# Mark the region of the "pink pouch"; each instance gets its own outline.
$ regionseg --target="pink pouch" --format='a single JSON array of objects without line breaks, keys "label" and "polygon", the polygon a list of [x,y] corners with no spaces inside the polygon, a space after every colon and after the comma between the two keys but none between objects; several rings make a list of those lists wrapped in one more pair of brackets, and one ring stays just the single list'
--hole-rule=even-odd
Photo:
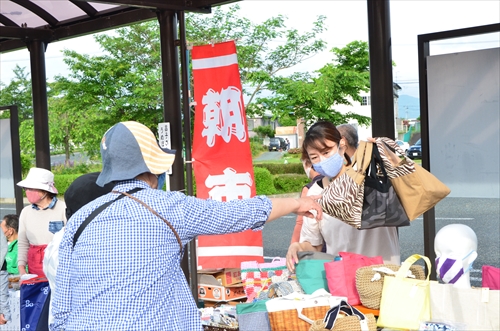
[{"label": "pink pouch", "polygon": [[349,305],[360,305],[361,303],[356,287],[355,279],[357,268],[378,264],[384,264],[382,256],[369,257],[359,254],[344,252],[339,252],[339,254],[343,260],[324,263],[329,292],[334,296],[340,296],[347,297]]},{"label": "pink pouch", "polygon": [[500,290],[500,268],[492,267],[494,266],[483,265],[482,268],[482,287],[486,287],[490,289],[491,290]]}]

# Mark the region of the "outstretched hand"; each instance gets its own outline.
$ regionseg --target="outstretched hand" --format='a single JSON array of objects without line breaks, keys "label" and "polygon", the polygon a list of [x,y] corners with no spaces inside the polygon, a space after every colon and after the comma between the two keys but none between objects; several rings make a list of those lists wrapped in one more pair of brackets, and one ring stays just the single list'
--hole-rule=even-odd
[{"label": "outstretched hand", "polygon": [[303,197],[295,199],[299,202],[299,206],[295,214],[305,216],[310,218],[314,218],[318,221],[322,219],[322,212],[323,214],[322,208],[317,201],[323,196],[320,195],[313,195],[309,196]]}]

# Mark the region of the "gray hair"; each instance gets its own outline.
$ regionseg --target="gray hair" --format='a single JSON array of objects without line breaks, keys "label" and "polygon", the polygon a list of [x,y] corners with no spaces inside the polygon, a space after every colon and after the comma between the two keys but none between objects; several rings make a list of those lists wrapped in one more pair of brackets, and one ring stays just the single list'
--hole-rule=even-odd
[{"label": "gray hair", "polygon": [[341,124],[336,127],[340,133],[342,137],[346,139],[348,145],[357,149],[359,139],[357,131],[355,127],[349,124]]}]

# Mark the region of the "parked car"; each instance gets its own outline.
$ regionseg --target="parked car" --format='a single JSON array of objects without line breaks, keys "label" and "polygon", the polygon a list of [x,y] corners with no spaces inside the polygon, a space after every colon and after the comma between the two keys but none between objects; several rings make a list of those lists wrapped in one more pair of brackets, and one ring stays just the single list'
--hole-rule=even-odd
[{"label": "parked car", "polygon": [[421,145],[421,139],[419,139],[416,143],[407,150],[406,154],[410,159],[414,159],[418,158],[420,159],[422,158]]},{"label": "parked car", "polygon": [[271,138],[270,137],[269,150],[270,151],[279,151],[281,148],[281,142],[279,138],[275,137]]},{"label": "parked car", "polygon": [[402,148],[405,153],[406,153],[410,146],[409,147],[409,143],[399,140],[394,141]]},{"label": "parked car", "polygon": [[286,147],[287,145],[285,139],[280,137],[272,137],[274,138],[270,138],[269,149],[269,151],[286,151]]}]

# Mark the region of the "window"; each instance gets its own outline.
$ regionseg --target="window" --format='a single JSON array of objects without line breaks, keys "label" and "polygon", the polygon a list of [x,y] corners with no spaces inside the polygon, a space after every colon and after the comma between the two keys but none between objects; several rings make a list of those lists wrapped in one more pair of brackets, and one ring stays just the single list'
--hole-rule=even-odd
[{"label": "window", "polygon": [[370,96],[362,96],[362,100],[361,104],[362,106],[366,106],[371,105],[371,103]]}]

